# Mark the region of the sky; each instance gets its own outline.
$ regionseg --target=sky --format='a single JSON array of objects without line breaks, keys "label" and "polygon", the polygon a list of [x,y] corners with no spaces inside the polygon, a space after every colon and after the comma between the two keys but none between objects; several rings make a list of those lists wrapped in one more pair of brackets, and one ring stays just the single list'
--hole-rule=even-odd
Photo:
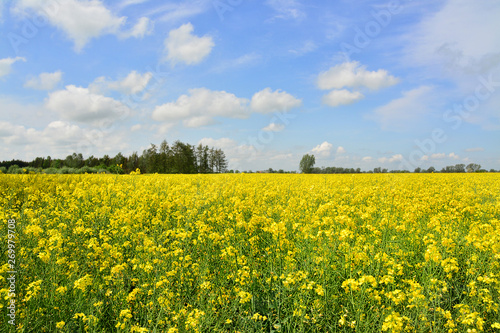
[{"label": "sky", "polygon": [[302,155],[314,154],[317,166],[353,167],[368,171],[378,166],[390,170],[434,167],[438,169],[448,165],[478,163],[487,169],[500,168],[500,1],[437,1],[395,0],[388,1],[210,0],[163,1],[149,0],[3,0],[0,5],[0,160],[31,160],[38,157],[64,158],[73,152],[82,153],[83,157],[138,153],[164,140],[171,144],[177,140],[194,145],[200,144],[221,148],[227,156],[230,170],[298,170]]}]

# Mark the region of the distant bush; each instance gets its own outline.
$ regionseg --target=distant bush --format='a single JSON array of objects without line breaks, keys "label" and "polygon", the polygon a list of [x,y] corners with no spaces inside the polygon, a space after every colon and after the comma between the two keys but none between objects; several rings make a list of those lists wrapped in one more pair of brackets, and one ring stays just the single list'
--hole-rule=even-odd
[{"label": "distant bush", "polygon": [[43,173],[48,174],[57,174],[59,173],[59,169],[52,167],[50,168],[45,169],[44,168]]},{"label": "distant bush", "polygon": [[93,174],[97,173],[97,169],[87,166],[85,166],[77,170],[77,173],[82,174],[88,173],[89,174]]},{"label": "distant bush", "polygon": [[23,170],[17,165],[15,164],[10,166],[7,172],[10,174],[19,174],[23,173]]},{"label": "distant bush", "polygon": [[77,169],[68,167],[64,167],[60,169],[59,168],[59,173],[62,174],[73,174],[77,173]]}]

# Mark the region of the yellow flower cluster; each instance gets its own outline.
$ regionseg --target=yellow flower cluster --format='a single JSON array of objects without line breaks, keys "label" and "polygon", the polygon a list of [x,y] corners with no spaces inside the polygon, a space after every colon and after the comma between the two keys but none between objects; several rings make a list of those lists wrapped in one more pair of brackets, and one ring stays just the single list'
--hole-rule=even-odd
[{"label": "yellow flower cluster", "polygon": [[[252,332],[258,331],[423,332],[490,332],[500,330],[500,174],[257,175],[253,174],[193,175],[144,175],[137,170],[128,175],[0,175],[0,208],[2,251],[7,254],[7,219],[16,219],[16,268],[16,322],[18,331],[35,330],[42,332]],[[0,262],[0,308],[4,309],[9,294],[8,265]],[[9,325],[0,319],[0,331],[8,331]]]}]

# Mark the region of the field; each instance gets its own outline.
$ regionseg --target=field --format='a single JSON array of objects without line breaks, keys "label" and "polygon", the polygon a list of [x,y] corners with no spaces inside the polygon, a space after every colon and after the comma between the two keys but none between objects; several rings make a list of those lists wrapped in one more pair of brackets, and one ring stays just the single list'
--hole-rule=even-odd
[{"label": "field", "polygon": [[[401,332],[500,332],[500,174],[257,175],[251,174],[211,175],[0,175],[0,234],[2,254],[0,264],[0,332],[14,331],[7,307],[15,298],[15,324],[19,332]],[[9,294],[10,285],[15,285],[15,296]],[[10,254],[15,254],[15,263],[7,260]],[[14,283],[10,279],[12,270],[16,270]]]}]

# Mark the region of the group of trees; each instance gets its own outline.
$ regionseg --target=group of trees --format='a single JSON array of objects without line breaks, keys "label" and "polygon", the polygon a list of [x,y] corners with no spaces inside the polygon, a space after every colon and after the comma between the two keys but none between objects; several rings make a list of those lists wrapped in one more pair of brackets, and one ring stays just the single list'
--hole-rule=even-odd
[{"label": "group of trees", "polygon": [[[302,173],[317,173],[321,174],[342,173],[408,173],[411,171],[403,170],[390,170],[379,167],[374,168],[373,171],[363,171],[359,168],[355,169],[353,168],[331,167],[314,167],[315,161],[314,155],[307,154],[302,157],[299,166],[299,168]],[[487,170],[481,168],[481,165],[475,163],[471,163],[466,166],[465,164],[457,164],[453,166],[447,166],[438,171],[432,166],[427,169],[423,169],[418,166],[414,171],[414,173],[432,173],[436,172],[449,173],[481,172],[488,172]],[[496,170],[492,169],[489,172],[497,172]]]},{"label": "group of trees", "polygon": [[85,159],[81,153],[74,153],[63,159],[53,159],[49,156],[45,158],[40,156],[29,162],[18,160],[0,162],[0,170],[4,173],[23,173],[28,171],[51,173],[94,173],[98,172],[115,173],[128,173],[139,168],[142,173],[181,173],[185,174],[200,173],[222,173],[227,171],[227,160],[225,154],[222,150],[200,144],[196,147],[177,140],[171,147],[165,139],[159,146],[153,144],[140,155],[136,152],[127,157],[120,153],[113,157],[106,155],[100,158],[92,156]]}]

